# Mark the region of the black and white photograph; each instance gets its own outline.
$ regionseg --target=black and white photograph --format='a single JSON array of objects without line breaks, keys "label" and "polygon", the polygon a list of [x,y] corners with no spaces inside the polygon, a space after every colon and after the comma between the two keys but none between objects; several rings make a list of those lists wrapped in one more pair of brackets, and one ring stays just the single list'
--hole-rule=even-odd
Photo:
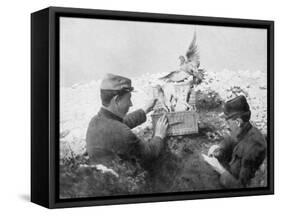
[{"label": "black and white photograph", "polygon": [[280,208],[281,190],[280,148],[281,96],[281,80],[280,65],[281,43],[277,42],[281,35],[281,15],[278,1],[214,0],[210,1],[200,0],[193,1],[179,0],[168,1],[136,0],[71,1],[67,0],[35,0],[23,1],[3,1],[0,15],[2,20],[1,45],[1,126],[1,206],[0,215],[57,216],[98,215],[129,216],[159,215],[164,216],[201,215],[210,216],[275,215]]},{"label": "black and white photograph", "polygon": [[70,17],[61,16],[59,20],[59,177],[59,198],[63,199],[170,193],[234,190],[268,187],[268,72],[268,29],[258,28],[174,23],[146,22],[123,20]]}]

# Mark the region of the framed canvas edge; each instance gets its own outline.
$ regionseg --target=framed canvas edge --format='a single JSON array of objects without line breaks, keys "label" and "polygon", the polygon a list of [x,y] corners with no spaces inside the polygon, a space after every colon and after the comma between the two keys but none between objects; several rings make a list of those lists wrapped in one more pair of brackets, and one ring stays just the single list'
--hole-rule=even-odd
[{"label": "framed canvas edge", "polygon": [[110,197],[102,198],[94,200],[83,200],[83,198],[72,201],[71,199],[67,201],[62,201],[53,203],[49,208],[60,208],[92,206],[111,205],[128,204],[147,203],[158,202],[183,201],[203,199],[225,198],[242,197],[256,196],[265,195],[272,195],[275,193],[269,189],[259,188],[259,189],[239,191],[232,191],[224,192],[226,191],[208,192],[204,192],[200,191],[199,193],[189,194],[186,192],[178,194],[156,194],[158,195],[151,194],[144,196],[131,196],[119,197],[115,198],[114,196]]},{"label": "framed canvas edge", "polygon": [[[49,139],[49,115],[48,111],[49,103],[48,99],[49,95],[49,88],[48,84],[49,80],[49,37],[48,32],[49,34],[48,24],[49,26],[48,12],[47,8],[40,11],[40,12],[31,14],[31,68],[31,162],[30,166],[31,170],[31,185],[30,189],[31,197],[30,195],[31,202],[47,207],[49,206],[49,198],[50,194],[49,187],[50,184],[49,179],[49,173],[50,153],[49,148],[50,144]],[[37,54],[41,51],[41,55]],[[37,35],[40,34],[40,37]]]},{"label": "framed canvas edge", "polygon": [[[75,207],[103,205],[124,204],[152,202],[187,200],[201,199],[234,197],[260,195],[269,195],[274,194],[274,21],[264,20],[252,20],[228,18],[206,17],[181,15],[159,14],[149,13],[114,11],[87,9],[68,8],[56,7],[49,7],[49,46],[50,55],[49,84],[49,89],[50,93],[49,104],[50,109],[49,116],[50,144],[49,148],[50,152],[49,159],[49,204],[48,208],[54,208]],[[268,111],[269,122],[268,125],[268,134],[271,136],[268,143],[269,147],[268,155],[270,159],[268,165],[268,187],[264,188],[254,188],[235,191],[236,190],[203,191],[192,193],[186,192],[182,193],[156,194],[129,196],[117,196],[98,198],[77,199],[61,200],[57,199],[58,192],[56,170],[56,163],[59,159],[59,152],[57,150],[56,138],[59,134],[58,127],[59,129],[59,120],[57,117],[59,95],[57,89],[59,86],[58,78],[59,74],[55,72],[58,71],[59,62],[57,58],[59,54],[58,51],[56,33],[59,29],[55,18],[63,14],[74,14],[75,16],[88,15],[99,15],[105,18],[117,19],[115,16],[136,19],[152,19],[155,21],[160,22],[163,17],[166,21],[171,20],[174,22],[184,19],[188,21],[193,21],[203,23],[209,23],[205,25],[213,25],[232,26],[231,23],[238,27],[239,23],[244,27],[256,28],[257,25],[260,28],[266,28],[268,32],[267,42],[268,46],[268,86],[270,87],[268,91],[268,104],[270,107]]]}]

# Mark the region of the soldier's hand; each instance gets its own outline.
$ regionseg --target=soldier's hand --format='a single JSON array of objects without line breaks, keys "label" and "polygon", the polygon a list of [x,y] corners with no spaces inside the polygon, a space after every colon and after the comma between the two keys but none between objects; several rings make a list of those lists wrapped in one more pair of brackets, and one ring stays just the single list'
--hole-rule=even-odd
[{"label": "soldier's hand", "polygon": [[143,109],[146,114],[150,112],[150,110],[151,112],[156,103],[157,99],[158,98],[154,98],[149,100],[145,103],[145,104]]},{"label": "soldier's hand", "polygon": [[218,145],[214,145],[212,146],[211,146],[208,152],[208,156],[211,157],[218,157],[220,153],[220,146]]},{"label": "soldier's hand", "polygon": [[155,136],[157,136],[161,138],[162,139],[164,139],[166,137],[168,126],[168,121],[166,115],[162,115],[164,116],[161,116],[158,120],[156,124],[155,131]]}]

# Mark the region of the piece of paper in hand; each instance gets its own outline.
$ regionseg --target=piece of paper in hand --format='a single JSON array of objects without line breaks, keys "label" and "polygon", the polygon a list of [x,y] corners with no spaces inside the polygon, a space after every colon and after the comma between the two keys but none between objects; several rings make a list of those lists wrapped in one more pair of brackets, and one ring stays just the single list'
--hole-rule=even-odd
[{"label": "piece of paper in hand", "polygon": [[212,166],[213,166],[211,162],[211,158],[208,156],[202,153],[203,158],[206,162]]},{"label": "piece of paper in hand", "polygon": [[223,174],[221,173],[225,172],[225,169],[215,157],[210,157],[202,153],[203,158],[214,170],[220,174]]}]

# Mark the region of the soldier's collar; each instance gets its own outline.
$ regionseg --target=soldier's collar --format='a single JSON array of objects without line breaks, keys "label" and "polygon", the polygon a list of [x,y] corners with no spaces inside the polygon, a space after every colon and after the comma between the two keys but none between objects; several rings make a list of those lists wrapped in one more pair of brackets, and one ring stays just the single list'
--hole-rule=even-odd
[{"label": "soldier's collar", "polygon": [[237,137],[238,141],[241,141],[244,137],[249,131],[252,127],[251,123],[249,122],[247,122],[243,124],[241,128],[241,132],[239,133]]},{"label": "soldier's collar", "polygon": [[99,112],[100,114],[106,116],[108,118],[113,119],[118,121],[123,122],[123,119],[120,117],[111,112],[103,107],[102,106]]}]

